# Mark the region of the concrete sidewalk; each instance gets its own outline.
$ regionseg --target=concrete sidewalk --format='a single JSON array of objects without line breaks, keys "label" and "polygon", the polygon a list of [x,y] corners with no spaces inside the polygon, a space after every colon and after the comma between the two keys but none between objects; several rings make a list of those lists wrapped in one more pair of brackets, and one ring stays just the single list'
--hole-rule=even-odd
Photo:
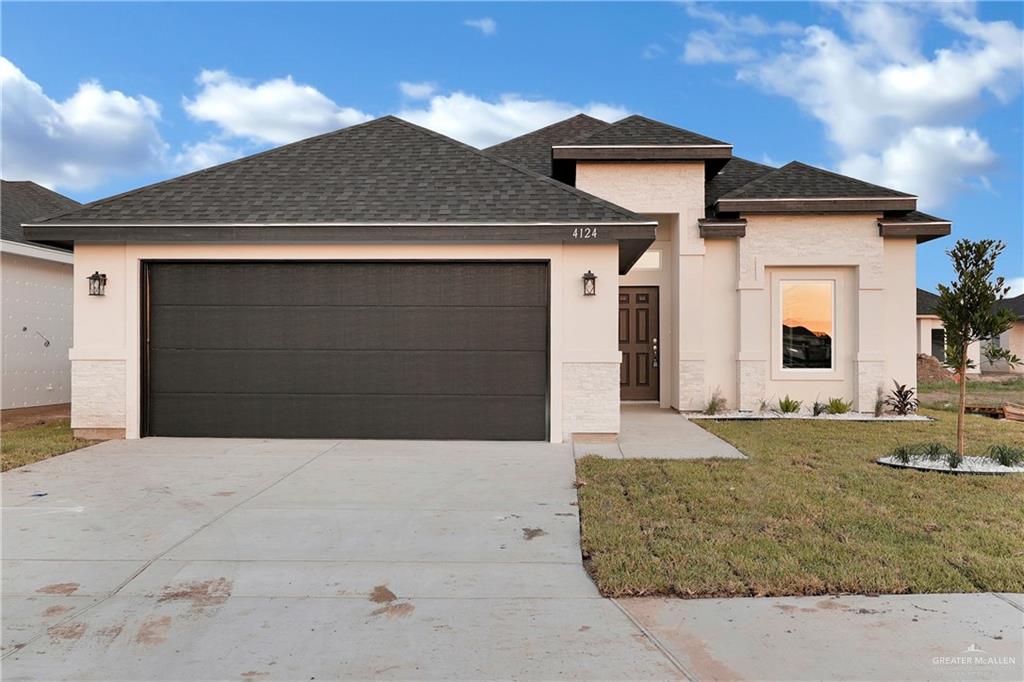
[{"label": "concrete sidewalk", "polygon": [[771,598],[702,599],[696,600],[651,598],[618,600],[621,605],[672,657],[692,680],[866,680],[875,681],[920,680],[1024,680],[1024,595],[980,594],[960,594]]},{"label": "concrete sidewalk", "polygon": [[730,444],[707,431],[674,410],[660,408],[657,404],[637,403],[622,403],[621,408],[621,424],[618,439],[573,439],[573,451],[576,458],[591,455],[616,459],[650,458],[655,459],[704,459],[713,458],[746,459],[744,455]]}]

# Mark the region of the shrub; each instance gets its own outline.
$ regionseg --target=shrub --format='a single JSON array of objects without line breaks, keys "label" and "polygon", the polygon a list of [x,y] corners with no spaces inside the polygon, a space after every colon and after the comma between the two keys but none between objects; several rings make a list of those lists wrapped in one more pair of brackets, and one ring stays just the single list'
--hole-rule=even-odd
[{"label": "shrub", "polygon": [[770,403],[768,399],[760,399],[759,404],[758,413],[764,414],[773,411],[769,408]]},{"label": "shrub", "polygon": [[885,404],[893,408],[897,415],[905,416],[914,412],[918,409],[919,401],[914,397],[915,389],[909,388],[904,384],[899,384],[894,378],[893,382],[894,386],[885,400]]},{"label": "shrub", "polygon": [[800,409],[802,405],[802,401],[791,399],[788,394],[783,398],[778,400],[778,409],[780,413],[784,414],[797,413]]},{"label": "shrub", "polygon": [[1009,467],[1024,465],[1024,447],[1004,444],[994,444],[986,450],[986,456],[1001,465]]},{"label": "shrub", "polygon": [[827,405],[819,400],[815,400],[812,406],[811,410],[814,417],[819,416],[823,414],[827,411]]},{"label": "shrub", "polygon": [[947,464],[950,469],[955,469],[959,467],[963,460],[963,456],[955,450],[949,450],[947,454]]},{"label": "shrub", "polygon": [[879,418],[883,416],[884,412],[885,402],[882,388],[880,384],[876,390],[877,395],[876,398],[876,402],[874,408],[874,417]]},{"label": "shrub", "polygon": [[704,412],[707,415],[714,415],[724,410],[727,405],[725,398],[721,395],[720,390],[716,388],[706,406]]},{"label": "shrub", "polygon": [[904,444],[901,444],[889,452],[889,456],[898,461],[905,464],[909,463],[911,459],[919,455],[917,446]]},{"label": "shrub", "polygon": [[826,406],[826,412],[833,415],[846,414],[852,409],[852,401],[846,401],[840,398],[830,398]]},{"label": "shrub", "polygon": [[934,442],[923,444],[919,446],[919,454],[923,457],[930,460],[937,461],[943,459],[948,459],[949,455],[953,452],[950,448],[940,443]]}]

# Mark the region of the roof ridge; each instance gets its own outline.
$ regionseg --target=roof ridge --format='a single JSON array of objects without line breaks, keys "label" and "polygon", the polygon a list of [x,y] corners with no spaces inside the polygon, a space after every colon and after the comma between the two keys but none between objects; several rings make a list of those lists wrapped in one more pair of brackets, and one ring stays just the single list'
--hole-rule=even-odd
[{"label": "roof ridge", "polygon": [[490,146],[485,148],[481,151],[489,151],[501,146],[541,132],[575,119],[580,118],[585,118],[603,124],[607,126],[612,124],[582,112],[579,113],[569,117],[521,134]]},{"label": "roof ridge", "polygon": [[707,139],[718,144],[733,146],[731,144],[717,139],[701,133],[645,116],[641,114],[631,114],[609,124],[607,128],[603,128],[586,134],[565,143],[575,145],[585,141],[589,137],[605,132],[610,128],[618,125],[630,120],[638,120],[672,129],[677,132],[696,136]]},{"label": "roof ridge", "polygon": [[493,156],[484,151],[428,128],[410,122],[396,116],[389,115],[381,118],[388,118],[453,145],[461,147],[491,162],[495,162],[527,175],[532,178],[541,180],[554,187],[574,196],[587,200],[612,210],[631,219],[642,217],[629,210],[571,186],[535,172],[499,157]]},{"label": "roof ridge", "polygon": [[719,197],[716,201],[728,198],[732,195],[739,192],[744,189],[752,186],[762,181],[765,181],[776,173],[780,171],[784,168],[795,162],[792,161],[780,167],[765,166],[771,170],[731,190],[725,194]]},{"label": "roof ridge", "polygon": [[855,177],[846,175],[796,160],[792,160],[782,168],[794,165],[810,169],[844,180],[851,180],[872,187],[899,194],[909,198],[916,198],[916,195],[914,195],[866,181]]},{"label": "roof ridge", "polygon": [[168,178],[80,205],[71,210],[50,216],[43,222],[66,216],[77,211],[97,206],[156,187],[197,176],[256,158],[306,142],[339,134],[362,127],[383,119],[396,117],[388,115],[364,122],[314,135],[211,166],[193,171],[179,176]]}]

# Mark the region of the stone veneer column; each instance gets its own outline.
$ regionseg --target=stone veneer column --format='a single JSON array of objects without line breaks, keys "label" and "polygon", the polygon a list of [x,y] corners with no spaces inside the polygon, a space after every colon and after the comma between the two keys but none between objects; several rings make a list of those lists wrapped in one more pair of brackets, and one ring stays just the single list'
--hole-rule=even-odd
[{"label": "stone veneer column", "polygon": [[759,408],[761,402],[764,398],[770,352],[769,348],[764,346],[766,336],[763,332],[770,323],[770,310],[768,291],[763,283],[741,282],[738,287],[740,345],[737,360],[737,389],[738,403],[737,408],[744,411],[753,411]]}]

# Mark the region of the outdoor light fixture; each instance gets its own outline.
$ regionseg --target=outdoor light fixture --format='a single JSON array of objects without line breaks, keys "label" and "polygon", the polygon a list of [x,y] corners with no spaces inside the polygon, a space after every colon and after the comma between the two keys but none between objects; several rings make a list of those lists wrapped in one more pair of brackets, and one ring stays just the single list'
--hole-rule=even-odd
[{"label": "outdoor light fixture", "polygon": [[89,296],[103,296],[105,293],[105,287],[107,280],[107,276],[96,271],[87,278],[89,283]]},{"label": "outdoor light fixture", "polygon": [[596,282],[597,276],[592,271],[588,270],[582,277],[583,281],[583,296],[592,296],[596,295]]}]

